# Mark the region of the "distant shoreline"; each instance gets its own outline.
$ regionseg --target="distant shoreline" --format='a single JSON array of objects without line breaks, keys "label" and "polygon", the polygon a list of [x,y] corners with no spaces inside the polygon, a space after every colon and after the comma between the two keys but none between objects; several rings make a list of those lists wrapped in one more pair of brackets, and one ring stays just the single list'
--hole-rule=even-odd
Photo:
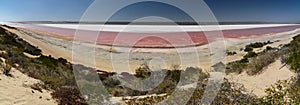
[{"label": "distant shoreline", "polygon": [[14,22],[8,22],[11,23],[16,23],[33,24],[99,24],[116,25],[129,25],[127,24],[136,25],[235,25],[252,24],[300,24],[300,23],[296,23],[278,22],[125,22],[119,21],[121,22],[90,22],[78,21],[80,22],[74,21],[16,21]]}]

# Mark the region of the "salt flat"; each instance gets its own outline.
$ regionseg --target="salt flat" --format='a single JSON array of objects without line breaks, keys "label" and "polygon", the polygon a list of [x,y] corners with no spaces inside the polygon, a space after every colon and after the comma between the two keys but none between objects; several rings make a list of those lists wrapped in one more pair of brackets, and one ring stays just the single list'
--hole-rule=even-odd
[{"label": "salt flat", "polygon": [[296,24],[253,24],[233,25],[114,25],[92,24],[37,24],[35,25],[42,26],[53,27],[71,29],[77,29],[93,31],[99,31],[101,28],[101,31],[120,32],[187,32],[208,31],[225,30],[242,29],[259,28],[268,27],[272,27],[287,26],[298,25]]}]

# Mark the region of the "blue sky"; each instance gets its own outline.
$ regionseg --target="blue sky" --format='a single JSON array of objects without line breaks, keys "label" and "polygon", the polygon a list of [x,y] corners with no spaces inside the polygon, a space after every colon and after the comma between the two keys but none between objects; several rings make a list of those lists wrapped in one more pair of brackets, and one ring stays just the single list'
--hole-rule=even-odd
[{"label": "blue sky", "polygon": [[0,0],[0,21],[52,21],[64,21],[62,20],[74,21],[79,20],[82,15],[85,11],[88,6],[94,1],[92,0]]},{"label": "blue sky", "polygon": [[[300,0],[205,0],[205,1],[219,21],[255,21],[278,22],[300,22]],[[93,1],[94,0],[0,0],[0,21],[79,21],[81,17]],[[145,5],[136,5],[136,6],[123,11],[123,13],[115,17],[114,20],[126,20],[130,18],[142,15],[142,14],[133,14],[136,13],[144,13],[144,14],[159,13],[164,16],[172,17],[176,20],[181,21],[186,21],[190,19],[183,17],[186,17],[177,14],[178,10],[170,8],[170,7],[158,4],[147,4]],[[110,0],[107,2],[112,2],[116,4],[121,3],[117,0]],[[192,5],[193,3],[191,0],[184,5]],[[107,6],[104,1],[103,4],[99,4],[99,6]],[[151,6],[155,6],[156,9],[151,9],[150,5]],[[198,9],[193,12],[198,13]],[[114,7],[111,4],[110,7]],[[160,10],[166,10],[164,11],[158,11]],[[183,13],[179,13],[180,14],[184,15]]]}]

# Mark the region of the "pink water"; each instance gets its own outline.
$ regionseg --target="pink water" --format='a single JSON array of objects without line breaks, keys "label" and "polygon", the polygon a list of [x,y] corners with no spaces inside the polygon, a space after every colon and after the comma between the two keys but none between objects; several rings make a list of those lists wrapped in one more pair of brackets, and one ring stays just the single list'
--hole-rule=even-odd
[{"label": "pink water", "polygon": [[[77,40],[92,42],[97,42],[97,44],[106,45],[110,45],[132,47],[139,47],[148,48],[153,47],[157,48],[182,47],[198,45],[202,45],[208,43],[208,42],[205,36],[205,32],[200,31],[198,32],[180,32],[158,33],[141,33],[119,32],[106,32],[108,31],[101,32],[81,30],[76,32],[76,30],[74,29],[55,28],[53,27],[39,26],[31,24],[9,24],[12,26],[20,27],[29,29],[34,30],[46,32],[50,33],[64,37],[74,38],[74,36],[76,41]],[[224,30],[222,31],[225,38],[236,38],[253,36],[269,34],[284,32],[291,31],[300,28],[300,25],[294,25],[290,26],[268,27],[260,28],[244,29]],[[210,33],[214,34],[214,32],[210,30],[209,34]],[[75,32],[76,36],[75,38]]]}]

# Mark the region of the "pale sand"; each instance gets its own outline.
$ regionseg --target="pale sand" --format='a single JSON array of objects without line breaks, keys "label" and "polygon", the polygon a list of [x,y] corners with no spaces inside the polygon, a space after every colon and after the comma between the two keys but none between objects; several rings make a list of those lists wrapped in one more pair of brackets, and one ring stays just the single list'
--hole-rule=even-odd
[{"label": "pale sand", "polygon": [[113,97],[109,100],[114,103],[111,104],[125,104],[126,101],[132,100],[141,99],[149,97],[157,96],[162,97],[168,95],[166,94],[150,94],[148,95],[134,96],[118,97]]},{"label": "pale sand", "polygon": [[277,61],[269,65],[263,72],[263,73],[253,76],[251,76],[247,75],[244,71],[242,74],[238,75],[234,74],[230,74],[226,76],[231,82],[234,82],[243,84],[246,89],[248,93],[252,93],[258,96],[259,97],[266,95],[265,90],[273,85],[279,80],[287,80],[296,75],[294,73],[287,68],[286,66],[282,67],[283,65],[278,59]]},{"label": "pale sand", "polygon": [[30,58],[39,58],[41,56],[37,56],[29,54],[30,53],[23,52],[24,55]]},{"label": "pale sand", "polygon": [[[43,93],[40,92],[32,89],[31,90],[30,85],[32,85],[36,83],[39,83],[40,81],[27,76],[28,75],[25,75],[19,71],[12,68],[11,75],[12,73],[13,77],[8,77],[1,73],[0,74],[0,104],[3,105],[57,105],[56,101],[52,99],[51,94],[50,96],[51,91],[43,90],[42,91]],[[34,93],[31,92],[34,91]],[[1,70],[2,72],[2,67]]]}]

